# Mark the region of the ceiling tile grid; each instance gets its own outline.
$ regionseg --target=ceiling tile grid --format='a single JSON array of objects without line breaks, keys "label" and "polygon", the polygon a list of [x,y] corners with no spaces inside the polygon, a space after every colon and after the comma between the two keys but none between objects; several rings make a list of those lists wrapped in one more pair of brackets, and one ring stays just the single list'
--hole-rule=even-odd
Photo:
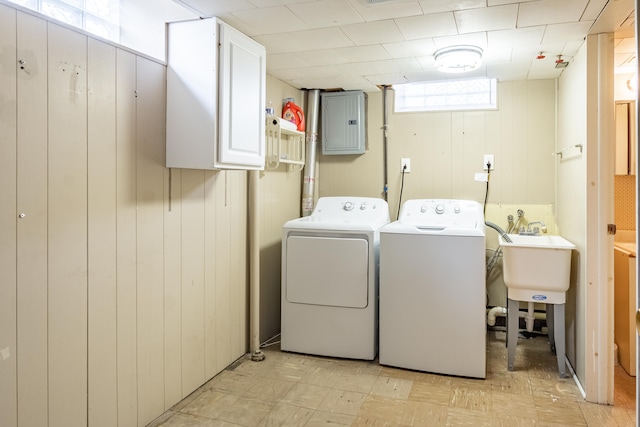
[{"label": "ceiling tile grid", "polygon": [[[608,4],[608,0],[375,0],[263,0],[174,0],[203,16],[216,16],[263,44],[267,51],[267,68],[270,74],[298,88],[359,88],[363,90],[377,90],[377,86],[402,82],[484,76],[507,80],[558,78],[564,69],[554,67],[558,55],[569,62],[581,46],[594,23]],[[434,69],[434,54],[437,49],[455,45],[473,45],[482,48],[484,65],[472,73],[448,75]],[[633,10],[634,0],[616,0],[626,13]],[[616,61],[628,64],[630,53],[616,57]],[[544,59],[535,59],[542,52]]]}]

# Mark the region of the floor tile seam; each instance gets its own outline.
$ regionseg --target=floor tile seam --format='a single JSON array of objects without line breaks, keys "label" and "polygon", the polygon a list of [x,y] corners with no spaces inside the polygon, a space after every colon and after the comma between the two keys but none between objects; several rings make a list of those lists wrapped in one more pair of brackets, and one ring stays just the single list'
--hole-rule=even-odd
[{"label": "floor tile seam", "polygon": [[361,393],[367,395],[371,394],[371,391],[372,387],[367,391],[350,389],[342,387],[341,387],[334,386],[330,388],[333,390],[337,390],[347,392]]},{"label": "floor tile seam", "polygon": [[407,399],[407,402],[420,403],[424,403],[445,407],[450,407],[450,396],[446,403],[444,403],[440,401],[431,401],[420,399],[410,399],[412,398]]}]

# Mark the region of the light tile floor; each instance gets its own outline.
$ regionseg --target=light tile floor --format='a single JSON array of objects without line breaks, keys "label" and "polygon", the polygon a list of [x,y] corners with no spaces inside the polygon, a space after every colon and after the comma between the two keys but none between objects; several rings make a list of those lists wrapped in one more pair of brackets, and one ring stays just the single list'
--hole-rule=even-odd
[{"label": "light tile floor", "polygon": [[489,331],[487,345],[487,378],[482,380],[430,374],[382,366],[375,362],[345,360],[280,352],[276,346],[265,349],[265,360],[257,363],[243,358],[219,374],[156,420],[149,427],[207,426],[211,427],[330,426],[498,426],[635,426],[635,390],[630,385],[628,376],[616,367],[616,380],[626,384],[627,392],[616,398],[616,406],[609,406],[585,403],[572,378],[558,379],[556,361],[551,353],[545,336],[518,340],[515,372],[507,371],[505,332]]}]

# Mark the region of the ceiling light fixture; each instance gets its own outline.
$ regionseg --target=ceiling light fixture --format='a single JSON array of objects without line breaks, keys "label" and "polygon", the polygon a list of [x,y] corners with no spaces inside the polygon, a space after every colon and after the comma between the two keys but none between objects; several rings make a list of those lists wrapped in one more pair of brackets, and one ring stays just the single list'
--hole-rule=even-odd
[{"label": "ceiling light fixture", "polygon": [[460,46],[452,46],[443,48],[438,50],[434,53],[436,69],[442,72],[453,73],[461,73],[471,71],[479,68],[482,63],[482,49],[475,46],[464,45]]}]

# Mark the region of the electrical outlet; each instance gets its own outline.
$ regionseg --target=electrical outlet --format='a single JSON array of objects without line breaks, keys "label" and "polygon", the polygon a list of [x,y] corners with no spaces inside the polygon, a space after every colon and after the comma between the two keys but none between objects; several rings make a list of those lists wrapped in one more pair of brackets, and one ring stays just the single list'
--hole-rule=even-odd
[{"label": "electrical outlet", "polygon": [[487,168],[487,164],[490,163],[490,168],[489,170],[494,170],[495,168],[495,164],[494,155],[492,154],[486,154],[484,155],[483,166],[483,170],[486,171],[488,170]]},{"label": "electrical outlet", "polygon": [[401,174],[404,170],[404,173],[409,173],[411,168],[410,167],[410,158],[402,158],[401,161]]}]

